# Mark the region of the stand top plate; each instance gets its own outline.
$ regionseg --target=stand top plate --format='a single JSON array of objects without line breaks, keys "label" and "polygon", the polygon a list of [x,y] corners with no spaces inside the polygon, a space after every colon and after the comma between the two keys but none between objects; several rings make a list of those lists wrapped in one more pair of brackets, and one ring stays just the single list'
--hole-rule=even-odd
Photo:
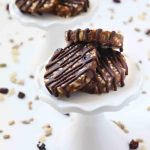
[{"label": "stand top plate", "polygon": [[137,98],[140,93],[142,87],[143,79],[139,66],[132,61],[131,59],[127,58],[127,62],[129,67],[129,74],[126,78],[125,82],[126,86],[122,88],[120,87],[119,86],[118,91],[110,91],[110,93],[108,93],[100,95],[93,94],[93,95],[85,93],[79,92],[72,94],[70,98],[55,98],[54,96],[50,95],[46,88],[45,87],[43,79],[44,68],[43,65],[38,70],[36,74],[36,82],[40,93],[39,94],[41,99],[53,107],[57,110],[63,113],[75,112],[85,114],[95,114],[104,112],[108,112],[117,111],[121,109],[134,99]]}]

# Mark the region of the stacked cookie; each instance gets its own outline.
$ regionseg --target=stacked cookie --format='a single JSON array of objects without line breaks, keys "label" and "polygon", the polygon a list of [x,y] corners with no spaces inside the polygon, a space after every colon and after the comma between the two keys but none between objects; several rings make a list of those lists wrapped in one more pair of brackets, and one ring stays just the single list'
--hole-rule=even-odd
[{"label": "stacked cookie", "polygon": [[64,17],[76,16],[82,12],[86,12],[89,7],[89,1],[87,0],[16,0],[16,4],[19,9],[24,13],[33,14],[31,15],[40,14],[49,13]]},{"label": "stacked cookie", "polygon": [[66,32],[66,41],[70,44],[63,49],[57,49],[52,57],[49,61],[45,68],[46,70],[44,77],[45,85],[49,92],[56,97],[61,96],[65,96],[69,97],[71,93],[77,92],[78,91],[82,91],[87,93],[96,94],[107,93],[111,90],[116,91],[118,86],[122,87],[125,85],[124,81],[126,76],[128,73],[128,68],[124,57],[120,51],[123,51],[123,36],[115,32],[104,31],[100,29],[94,30],[88,30],[90,29],[82,30],[79,29],[75,30],[70,30]]}]

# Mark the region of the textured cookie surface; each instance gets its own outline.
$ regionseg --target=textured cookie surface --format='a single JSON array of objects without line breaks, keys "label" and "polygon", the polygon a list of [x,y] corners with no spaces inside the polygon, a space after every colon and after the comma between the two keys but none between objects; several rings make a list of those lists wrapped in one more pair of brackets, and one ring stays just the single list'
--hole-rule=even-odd
[{"label": "textured cookie surface", "polygon": [[69,46],[64,49],[58,49],[53,56],[46,66],[46,72],[44,76],[45,84],[50,93],[56,96],[67,96],[67,97],[72,93],[77,91],[84,87],[85,85],[91,81],[91,79],[96,75],[94,75],[96,71],[98,59],[97,56],[97,52],[95,48],[90,44],[86,44],[80,43],[78,44],[73,44]]},{"label": "textured cookie surface", "polygon": [[58,5],[59,1],[60,0],[16,0],[16,4],[17,6],[22,12],[27,13],[33,14],[48,13],[55,11],[56,5]]},{"label": "textured cookie surface", "polygon": [[116,31],[109,32],[111,31],[104,31],[101,29],[92,30],[88,29],[83,30],[79,29],[76,30],[68,30],[66,33],[66,41],[70,42],[68,43],[84,42],[95,42],[99,43],[102,47],[104,47],[119,48],[122,52],[123,48],[123,36],[121,34],[114,32]]},{"label": "textured cookie surface", "polygon": [[89,6],[89,1],[87,0],[16,0],[16,4],[19,9],[24,13],[34,14],[38,14],[49,13],[54,14],[60,16],[66,17],[75,16],[81,13],[82,12],[86,12]]},{"label": "textured cookie surface", "polygon": [[114,51],[110,49],[108,49],[102,50],[102,49],[98,51],[100,51],[99,58],[99,63],[97,69],[96,75],[94,79],[90,81],[91,82],[84,87],[83,87],[82,91],[93,94],[109,92],[110,90],[114,90],[116,91],[118,86],[124,87],[124,82],[125,78],[128,73],[128,68],[124,57],[120,52]]},{"label": "textured cookie surface", "polygon": [[56,11],[55,13],[59,16],[67,17],[74,16],[75,16],[81,13],[82,12],[87,12],[87,11],[89,7],[89,0],[62,0],[60,4],[58,6],[57,4]]}]

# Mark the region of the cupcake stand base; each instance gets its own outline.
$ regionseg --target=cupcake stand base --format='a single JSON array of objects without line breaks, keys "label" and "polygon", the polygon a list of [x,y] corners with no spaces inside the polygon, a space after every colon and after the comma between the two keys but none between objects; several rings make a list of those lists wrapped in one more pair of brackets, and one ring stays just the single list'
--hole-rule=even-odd
[{"label": "cupcake stand base", "polygon": [[115,112],[120,110],[127,105],[133,100],[137,98],[141,91],[143,79],[140,70],[139,66],[133,62],[127,57],[129,68],[129,74],[125,82],[126,86],[122,88],[118,88],[118,91],[114,92],[113,91],[108,94],[96,95],[92,95],[84,93],[77,93],[72,95],[69,99],[65,98],[57,99],[49,94],[46,89],[44,85],[43,78],[43,66],[41,66],[37,72],[36,78],[37,86],[38,87],[41,100],[42,100],[61,113],[71,113],[71,122],[67,124],[63,130],[55,137],[55,147],[53,150],[129,150],[128,144],[129,142],[122,131],[113,123],[105,118],[104,113],[107,112]]}]

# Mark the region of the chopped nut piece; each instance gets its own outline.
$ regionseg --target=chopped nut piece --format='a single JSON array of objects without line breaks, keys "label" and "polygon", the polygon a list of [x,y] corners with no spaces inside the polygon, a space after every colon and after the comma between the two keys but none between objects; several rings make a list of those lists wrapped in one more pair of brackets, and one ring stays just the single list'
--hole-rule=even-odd
[{"label": "chopped nut piece", "polygon": [[2,137],[5,139],[10,139],[11,136],[8,134],[6,134]]},{"label": "chopped nut piece", "polygon": [[15,93],[15,89],[13,88],[9,90],[8,95],[9,96],[13,96]]},{"label": "chopped nut piece", "polygon": [[3,94],[0,93],[0,101],[4,101],[5,98]]},{"label": "chopped nut piece", "polygon": [[144,12],[142,13],[138,16],[139,21],[140,20],[143,21],[147,20],[146,19],[147,14]]},{"label": "chopped nut piece", "polygon": [[150,111],[150,106],[148,106],[147,109],[147,111]]},{"label": "chopped nut piece", "polygon": [[18,80],[17,79],[16,84],[20,85],[24,85],[24,80]]},{"label": "chopped nut piece", "polygon": [[15,122],[16,121],[12,120],[7,123],[11,126],[15,124]]},{"label": "chopped nut piece", "polygon": [[44,143],[46,141],[46,137],[45,136],[41,136],[39,139],[40,144],[41,143]]},{"label": "chopped nut piece", "polygon": [[15,72],[10,75],[10,80],[12,83],[16,83],[17,77],[17,73]]},{"label": "chopped nut piece", "polygon": [[33,102],[31,101],[29,101],[28,104],[28,109],[31,110],[32,110],[32,106]]},{"label": "chopped nut piece", "polygon": [[145,140],[139,138],[134,141],[136,141],[140,143],[143,143],[144,141]]},{"label": "chopped nut piece", "polygon": [[44,128],[45,135],[46,137],[51,135],[52,133],[52,128],[51,127],[49,128]]},{"label": "chopped nut piece", "polygon": [[122,130],[126,133],[130,133],[129,132],[125,126],[124,124],[119,121],[117,122],[118,121],[113,121],[113,123],[114,123]]},{"label": "chopped nut piece", "polygon": [[44,129],[45,128],[51,128],[50,124],[47,124],[41,127]]}]

